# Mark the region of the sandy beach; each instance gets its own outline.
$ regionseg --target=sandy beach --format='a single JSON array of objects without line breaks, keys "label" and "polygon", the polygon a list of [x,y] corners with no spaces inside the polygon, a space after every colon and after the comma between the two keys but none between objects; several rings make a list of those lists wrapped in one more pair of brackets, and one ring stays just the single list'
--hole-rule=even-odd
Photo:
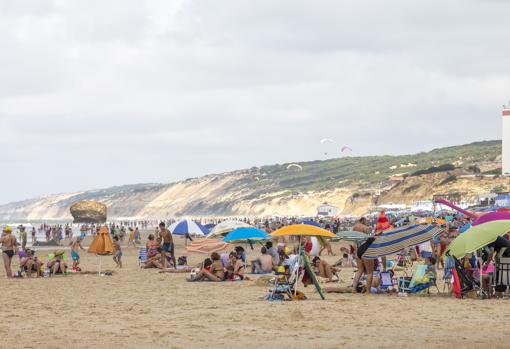
[{"label": "sandy beach", "polygon": [[[267,292],[267,287],[257,286],[255,281],[214,283],[187,283],[184,274],[164,274],[155,269],[141,270],[138,264],[138,248],[124,248],[124,269],[115,271],[113,276],[101,277],[96,275],[98,261],[96,256],[81,252],[83,273],[50,278],[2,280],[0,288],[6,302],[2,308],[3,324],[0,328],[1,342],[20,348],[200,348],[279,348],[291,346],[295,348],[398,348],[412,346],[423,348],[481,348],[508,348],[509,335],[506,322],[510,312],[507,300],[459,300],[434,294],[430,296],[401,297],[384,295],[369,296],[345,294],[328,294],[323,302],[310,286],[304,291],[310,299],[298,302],[270,302],[259,299]],[[352,275],[352,268],[342,270],[343,283],[334,285],[346,286]],[[103,257],[103,268],[113,270],[114,264],[110,257]],[[177,254],[181,255],[184,248],[184,240],[177,238]],[[200,255],[190,255],[190,264],[200,262],[204,257]],[[339,245],[335,242],[334,248],[338,252]],[[40,251],[37,255],[41,256],[48,251]],[[336,257],[325,257],[330,262]]]}]

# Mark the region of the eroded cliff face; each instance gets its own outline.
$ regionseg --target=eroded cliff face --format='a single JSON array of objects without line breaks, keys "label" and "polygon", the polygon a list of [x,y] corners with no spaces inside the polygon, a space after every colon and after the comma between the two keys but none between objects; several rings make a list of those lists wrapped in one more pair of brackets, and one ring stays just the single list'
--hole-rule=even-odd
[{"label": "eroded cliff face", "polygon": [[[510,189],[510,178],[500,177],[474,176],[474,173],[497,173],[501,165],[501,143],[497,141],[487,141],[461,146],[438,149],[413,155],[346,158],[300,163],[302,169],[288,169],[288,164],[266,166],[190,179],[170,184],[146,184],[128,185],[98,190],[54,195],[0,206],[0,220],[72,220],[69,208],[78,201],[90,200],[106,204],[109,218],[155,218],[178,217],[231,216],[316,215],[316,207],[325,202],[337,206],[340,213],[357,215],[364,214],[373,206],[388,203],[411,204],[416,201],[429,200],[436,194],[457,193],[462,201],[473,202],[477,195],[490,192],[497,187]],[[412,172],[419,170],[426,172],[432,166],[439,166],[447,163],[453,170],[414,176]]]},{"label": "eroded cliff face", "polygon": [[[301,193],[284,190],[254,195],[252,190],[232,185],[239,182],[239,175],[201,178],[169,185],[160,185],[147,188],[141,187],[136,190],[120,190],[116,194],[111,191],[106,193],[90,192],[56,195],[8,205],[0,206],[0,220],[17,219],[39,220],[44,219],[72,220],[69,209],[72,204],[87,197],[106,204],[108,208],[108,218],[160,218],[186,216],[190,217],[213,216],[248,216],[295,215],[315,215],[317,206],[325,202],[338,207],[343,214],[361,215],[367,212],[370,207],[378,204],[399,203],[411,205],[415,201],[431,199],[434,194],[459,193],[464,201],[474,201],[477,195],[487,193],[499,186],[510,187],[510,179],[502,177],[496,178],[484,178],[476,177],[451,179],[452,173],[442,173],[406,178],[402,183],[389,185],[385,188],[356,185],[324,191],[312,191]],[[451,181],[445,183],[448,177]]]}]

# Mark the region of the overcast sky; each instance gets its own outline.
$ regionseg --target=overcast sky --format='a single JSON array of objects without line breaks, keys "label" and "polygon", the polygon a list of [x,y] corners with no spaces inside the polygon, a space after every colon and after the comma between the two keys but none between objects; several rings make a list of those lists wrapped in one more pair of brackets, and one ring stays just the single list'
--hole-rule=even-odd
[{"label": "overcast sky", "polygon": [[[501,138],[500,108],[510,100],[510,0],[390,1],[300,1],[296,0],[174,1],[110,0],[46,1],[0,0],[0,165],[0,203],[48,194],[143,182],[168,182],[207,174],[267,164],[320,159],[341,155],[340,146],[352,146],[352,155],[401,154],[481,140]],[[320,145],[321,138],[333,138],[338,144]]]}]

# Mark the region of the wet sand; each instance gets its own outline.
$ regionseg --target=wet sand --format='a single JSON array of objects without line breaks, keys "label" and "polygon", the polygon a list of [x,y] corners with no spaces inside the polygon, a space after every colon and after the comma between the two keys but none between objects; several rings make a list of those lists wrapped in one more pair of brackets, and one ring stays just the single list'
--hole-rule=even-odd
[{"label": "wet sand", "polygon": [[[124,269],[118,270],[110,277],[101,277],[96,274],[76,274],[51,278],[6,280],[2,265],[0,287],[4,301],[2,308],[1,347],[34,348],[172,348],[391,348],[415,347],[426,348],[508,348],[510,339],[507,323],[510,313],[509,300],[459,300],[436,295],[408,297],[382,295],[370,296],[346,294],[328,294],[325,302],[309,286],[305,292],[310,299],[299,302],[270,302],[259,299],[267,292],[267,287],[256,285],[254,281],[215,283],[187,283],[184,274],[161,274],[157,269],[141,270],[138,265],[138,249],[124,247]],[[82,251],[82,270],[89,272],[97,271],[97,257]],[[103,268],[113,270],[114,263],[110,257],[103,257]],[[342,270],[342,279],[347,282],[352,277],[352,269]],[[205,256],[191,255],[190,264],[200,262]],[[183,249],[183,240],[177,238],[178,256]],[[330,262],[336,257],[325,257]],[[40,251],[39,256],[48,252]],[[17,269],[17,257],[14,263]]]}]

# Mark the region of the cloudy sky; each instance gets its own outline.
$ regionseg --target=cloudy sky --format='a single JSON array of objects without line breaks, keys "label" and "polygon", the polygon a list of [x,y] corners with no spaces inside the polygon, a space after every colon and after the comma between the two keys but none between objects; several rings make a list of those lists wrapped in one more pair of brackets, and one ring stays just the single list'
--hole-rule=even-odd
[{"label": "cloudy sky", "polygon": [[[311,160],[341,155],[339,149],[344,144],[353,147],[353,155],[400,154],[487,139],[501,139],[500,110],[510,99],[510,1],[485,0],[413,1],[403,0],[301,1],[297,0],[175,1],[110,0],[46,1],[0,0],[0,165],[0,203],[47,194],[142,182],[168,182],[209,173],[283,162]],[[333,138],[338,144],[320,145],[321,138]]]}]

